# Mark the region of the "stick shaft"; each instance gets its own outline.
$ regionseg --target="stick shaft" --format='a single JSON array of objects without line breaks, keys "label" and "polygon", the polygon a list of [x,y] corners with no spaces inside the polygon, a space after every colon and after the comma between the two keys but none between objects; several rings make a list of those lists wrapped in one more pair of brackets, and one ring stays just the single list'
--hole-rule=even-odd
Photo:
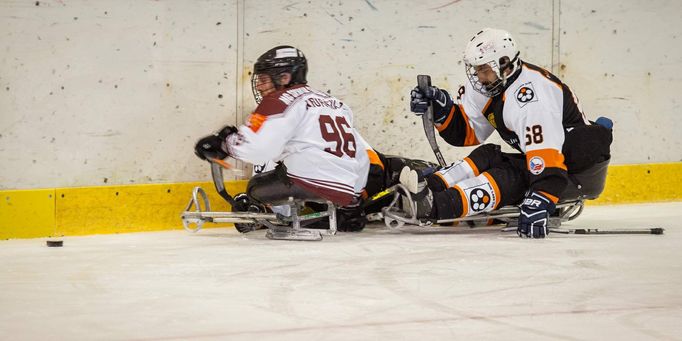
[{"label": "stick shaft", "polygon": [[[437,144],[434,128],[433,113],[433,106],[430,102],[426,113],[422,115],[422,120],[425,133],[430,146],[434,153],[439,164],[443,167],[448,166],[444,159]],[[418,86],[422,93],[426,93],[427,87],[431,86],[431,81],[430,76],[426,75],[417,75]]]}]

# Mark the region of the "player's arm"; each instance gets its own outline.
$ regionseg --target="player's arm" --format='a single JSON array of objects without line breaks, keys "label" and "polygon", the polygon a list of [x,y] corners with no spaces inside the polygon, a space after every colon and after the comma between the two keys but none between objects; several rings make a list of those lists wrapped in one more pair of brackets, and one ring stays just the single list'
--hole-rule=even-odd
[{"label": "player's arm", "polygon": [[441,137],[451,144],[457,146],[467,146],[478,145],[487,139],[495,129],[488,121],[483,114],[485,109],[491,100],[483,97],[479,94],[473,91],[466,92],[466,87],[460,87],[456,101],[444,122],[436,127]]},{"label": "player's arm", "polygon": [[294,107],[288,107],[276,98],[265,98],[248,119],[247,123],[238,128],[238,134],[231,135],[226,139],[225,148],[229,155],[237,159],[256,164],[274,160],[281,155],[287,142],[291,139],[300,120],[299,114]]},{"label": "player's arm", "polygon": [[458,92],[457,102],[446,90],[439,89],[436,87],[429,87],[426,93],[421,93],[417,87],[411,93],[411,110],[419,115],[426,111],[429,99],[433,106],[434,124],[440,135],[445,141],[454,146],[470,146],[477,145],[489,137],[494,129],[481,114],[481,108],[473,101],[464,97],[465,88],[461,87]]}]

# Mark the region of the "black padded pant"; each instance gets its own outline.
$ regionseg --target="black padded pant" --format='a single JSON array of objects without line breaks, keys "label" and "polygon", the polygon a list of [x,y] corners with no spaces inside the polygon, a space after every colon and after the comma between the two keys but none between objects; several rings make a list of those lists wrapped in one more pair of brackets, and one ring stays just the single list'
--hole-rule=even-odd
[{"label": "black padded pant", "polygon": [[293,183],[288,179],[285,168],[278,166],[274,170],[257,174],[250,179],[247,185],[247,194],[249,198],[261,204],[278,205],[286,204],[291,197],[296,200],[317,201],[324,202],[324,199]]},{"label": "black padded pant", "polygon": [[[580,199],[596,199],[604,189],[608,166],[610,159],[610,145],[612,141],[612,134],[611,130],[598,125],[577,126],[566,133],[563,152],[568,170],[568,184],[560,196],[560,202]],[[497,184],[500,192],[500,202],[498,207],[510,205],[518,205],[526,195],[530,185],[530,180],[526,165],[526,158],[524,154],[518,153],[503,153],[500,146],[492,144],[484,144],[475,149],[469,156],[478,169],[480,173],[487,172]],[[444,219],[462,216],[464,204],[458,191],[452,188],[445,188],[444,184],[436,175],[427,176],[427,181],[434,194],[434,199],[437,207],[436,212],[439,218]]]}]

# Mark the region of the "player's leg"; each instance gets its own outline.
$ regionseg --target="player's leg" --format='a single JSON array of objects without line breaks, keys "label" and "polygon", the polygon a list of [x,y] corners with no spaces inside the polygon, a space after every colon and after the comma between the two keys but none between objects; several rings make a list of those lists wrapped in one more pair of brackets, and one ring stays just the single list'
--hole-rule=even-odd
[{"label": "player's leg", "polygon": [[[450,187],[439,192],[433,191],[422,182],[413,197],[417,204],[418,216],[441,219],[449,219],[468,216],[488,212],[500,207],[521,202],[528,186],[528,180],[523,168],[508,160],[498,167],[487,170],[475,177],[463,180]],[[418,174],[405,170],[411,174],[400,174],[405,183],[409,183],[408,177],[414,178]]]},{"label": "player's leg", "polygon": [[254,175],[249,181],[247,185],[247,194],[250,200],[266,205],[280,205],[288,203],[290,198],[297,200],[312,200],[319,199],[319,196],[293,183],[287,178],[286,173],[284,173],[278,168],[274,170]]},{"label": "player's leg", "polygon": [[483,172],[495,167],[501,166],[505,161],[505,157],[499,145],[489,144],[485,144],[478,147],[462,160],[454,163],[453,164],[425,177],[430,188],[434,191],[442,191],[453,186],[463,180],[477,177]]},{"label": "player's leg", "polygon": [[490,169],[473,178],[463,180],[452,187],[442,192],[434,193],[434,204],[436,212],[434,212],[439,219],[448,219],[469,216],[491,211],[501,207],[517,203],[522,200],[527,187],[527,181],[525,175],[517,169],[509,166]]}]

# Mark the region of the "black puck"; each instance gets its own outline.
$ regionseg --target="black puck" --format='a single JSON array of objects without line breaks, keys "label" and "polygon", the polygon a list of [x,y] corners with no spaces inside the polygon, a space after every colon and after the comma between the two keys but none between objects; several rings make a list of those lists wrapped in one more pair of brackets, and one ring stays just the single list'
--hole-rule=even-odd
[{"label": "black puck", "polygon": [[62,247],[63,245],[63,241],[61,240],[49,240],[45,242],[48,247]]}]

